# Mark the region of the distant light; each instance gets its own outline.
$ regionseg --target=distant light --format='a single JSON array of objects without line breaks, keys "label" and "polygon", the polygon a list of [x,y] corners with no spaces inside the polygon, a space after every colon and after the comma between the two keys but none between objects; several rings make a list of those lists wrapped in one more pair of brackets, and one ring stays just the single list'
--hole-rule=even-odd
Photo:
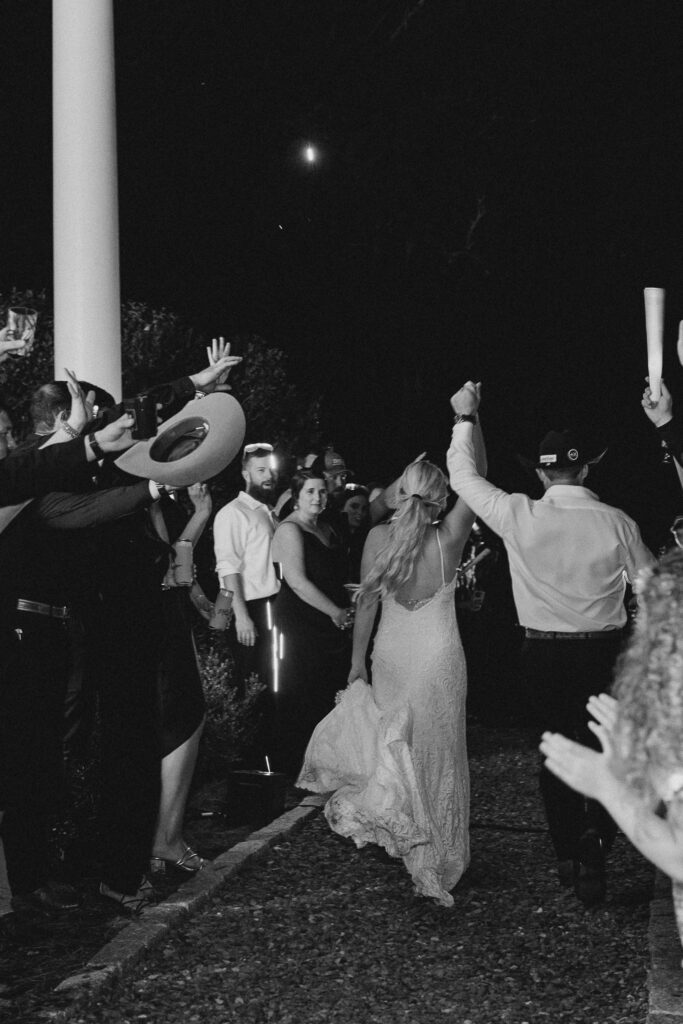
[{"label": "distant light", "polygon": [[307,163],[312,164],[316,162],[318,158],[318,152],[316,148],[312,145],[307,145],[304,149],[304,158]]}]

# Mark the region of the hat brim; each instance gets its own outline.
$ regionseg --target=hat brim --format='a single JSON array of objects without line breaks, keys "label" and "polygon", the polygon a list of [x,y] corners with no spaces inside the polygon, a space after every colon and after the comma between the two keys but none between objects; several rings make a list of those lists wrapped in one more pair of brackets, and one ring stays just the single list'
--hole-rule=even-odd
[{"label": "hat brim", "polygon": [[[223,392],[218,392],[190,402],[178,413],[163,423],[155,437],[137,443],[115,460],[118,467],[130,474],[170,486],[183,487],[209,479],[225,469],[241,449],[245,434],[246,422],[242,408],[234,397]],[[173,461],[169,461],[164,457],[172,444],[197,427],[205,432],[199,443],[192,451]]]}]

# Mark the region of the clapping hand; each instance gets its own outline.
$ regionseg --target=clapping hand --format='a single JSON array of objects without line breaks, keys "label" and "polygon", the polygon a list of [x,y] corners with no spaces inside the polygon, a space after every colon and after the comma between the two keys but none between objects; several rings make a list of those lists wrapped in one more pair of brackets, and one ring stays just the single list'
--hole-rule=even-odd
[{"label": "clapping hand", "polygon": [[69,416],[65,420],[74,432],[80,433],[88,422],[92,419],[95,397],[95,393],[92,389],[85,395],[74,372],[65,368],[65,373],[67,377],[67,385],[71,398],[71,410]]},{"label": "clapping hand", "polygon": [[611,737],[613,733],[616,722],[618,709],[618,701],[611,695],[604,693],[590,697],[586,705],[589,712],[596,721]]},{"label": "clapping hand", "polygon": [[611,736],[617,712],[617,702],[606,694],[602,694],[598,697],[590,697],[587,707],[596,720],[587,724],[600,741],[601,751],[597,751],[570,740],[560,734],[544,732],[539,748],[546,759],[545,766],[564,783],[586,797],[601,800],[610,783],[615,779],[610,767],[613,751]]}]

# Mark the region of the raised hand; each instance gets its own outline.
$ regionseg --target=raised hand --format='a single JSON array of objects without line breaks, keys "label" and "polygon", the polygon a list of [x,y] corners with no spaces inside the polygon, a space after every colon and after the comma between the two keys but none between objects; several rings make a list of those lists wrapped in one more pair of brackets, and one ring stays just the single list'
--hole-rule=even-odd
[{"label": "raised hand", "polygon": [[479,407],[481,399],[481,382],[475,383],[469,380],[451,397],[450,402],[453,409],[456,415],[471,415],[476,413]]},{"label": "raised hand", "polygon": [[672,406],[673,404],[671,395],[663,380],[660,382],[661,394],[659,400],[653,403],[651,390],[649,386],[649,378],[646,378],[647,385],[643,393],[641,404],[647,416],[653,424],[657,427],[661,426],[668,422],[672,419]]},{"label": "raised hand", "polygon": [[207,368],[190,376],[196,389],[209,393],[219,390],[226,391],[232,390],[225,382],[231,370],[242,361],[242,357],[230,355],[230,343],[226,343],[223,337],[212,340],[212,345],[206,348],[209,364]]},{"label": "raised hand", "polygon": [[599,695],[594,695],[589,698],[586,706],[590,714],[595,720],[611,737],[613,733],[617,717],[618,707],[618,701],[609,694],[602,693]]},{"label": "raised hand", "polygon": [[67,377],[67,385],[71,398],[71,411],[66,421],[74,432],[80,433],[84,427],[92,418],[95,399],[95,393],[92,389],[85,395],[74,372],[65,368],[65,373]]},{"label": "raised hand", "polygon": [[599,752],[568,739],[560,734],[544,732],[539,748],[545,759],[545,766],[564,783],[583,795],[600,801],[614,778],[609,766],[612,755],[612,747],[607,730],[601,725],[589,721],[589,727],[598,738],[602,748]]}]

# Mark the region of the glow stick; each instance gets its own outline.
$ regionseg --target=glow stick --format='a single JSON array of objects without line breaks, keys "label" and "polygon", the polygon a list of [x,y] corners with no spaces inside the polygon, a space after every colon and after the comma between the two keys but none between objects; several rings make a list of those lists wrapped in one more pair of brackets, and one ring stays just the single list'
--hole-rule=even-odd
[{"label": "glow stick", "polygon": [[665,290],[660,288],[645,288],[644,293],[647,345],[649,385],[653,403],[657,403],[661,395],[661,383],[663,360],[663,338]]},{"label": "glow stick", "polygon": [[679,361],[683,366],[683,320],[679,324],[679,330],[677,346],[677,349]]},{"label": "glow stick", "polygon": [[273,691],[274,693],[278,692],[278,642],[277,629],[275,628],[272,634],[272,659],[273,681]]},{"label": "glow stick", "polygon": [[267,755],[266,754],[265,758],[267,773],[267,774],[271,774],[271,771],[269,759]]}]

